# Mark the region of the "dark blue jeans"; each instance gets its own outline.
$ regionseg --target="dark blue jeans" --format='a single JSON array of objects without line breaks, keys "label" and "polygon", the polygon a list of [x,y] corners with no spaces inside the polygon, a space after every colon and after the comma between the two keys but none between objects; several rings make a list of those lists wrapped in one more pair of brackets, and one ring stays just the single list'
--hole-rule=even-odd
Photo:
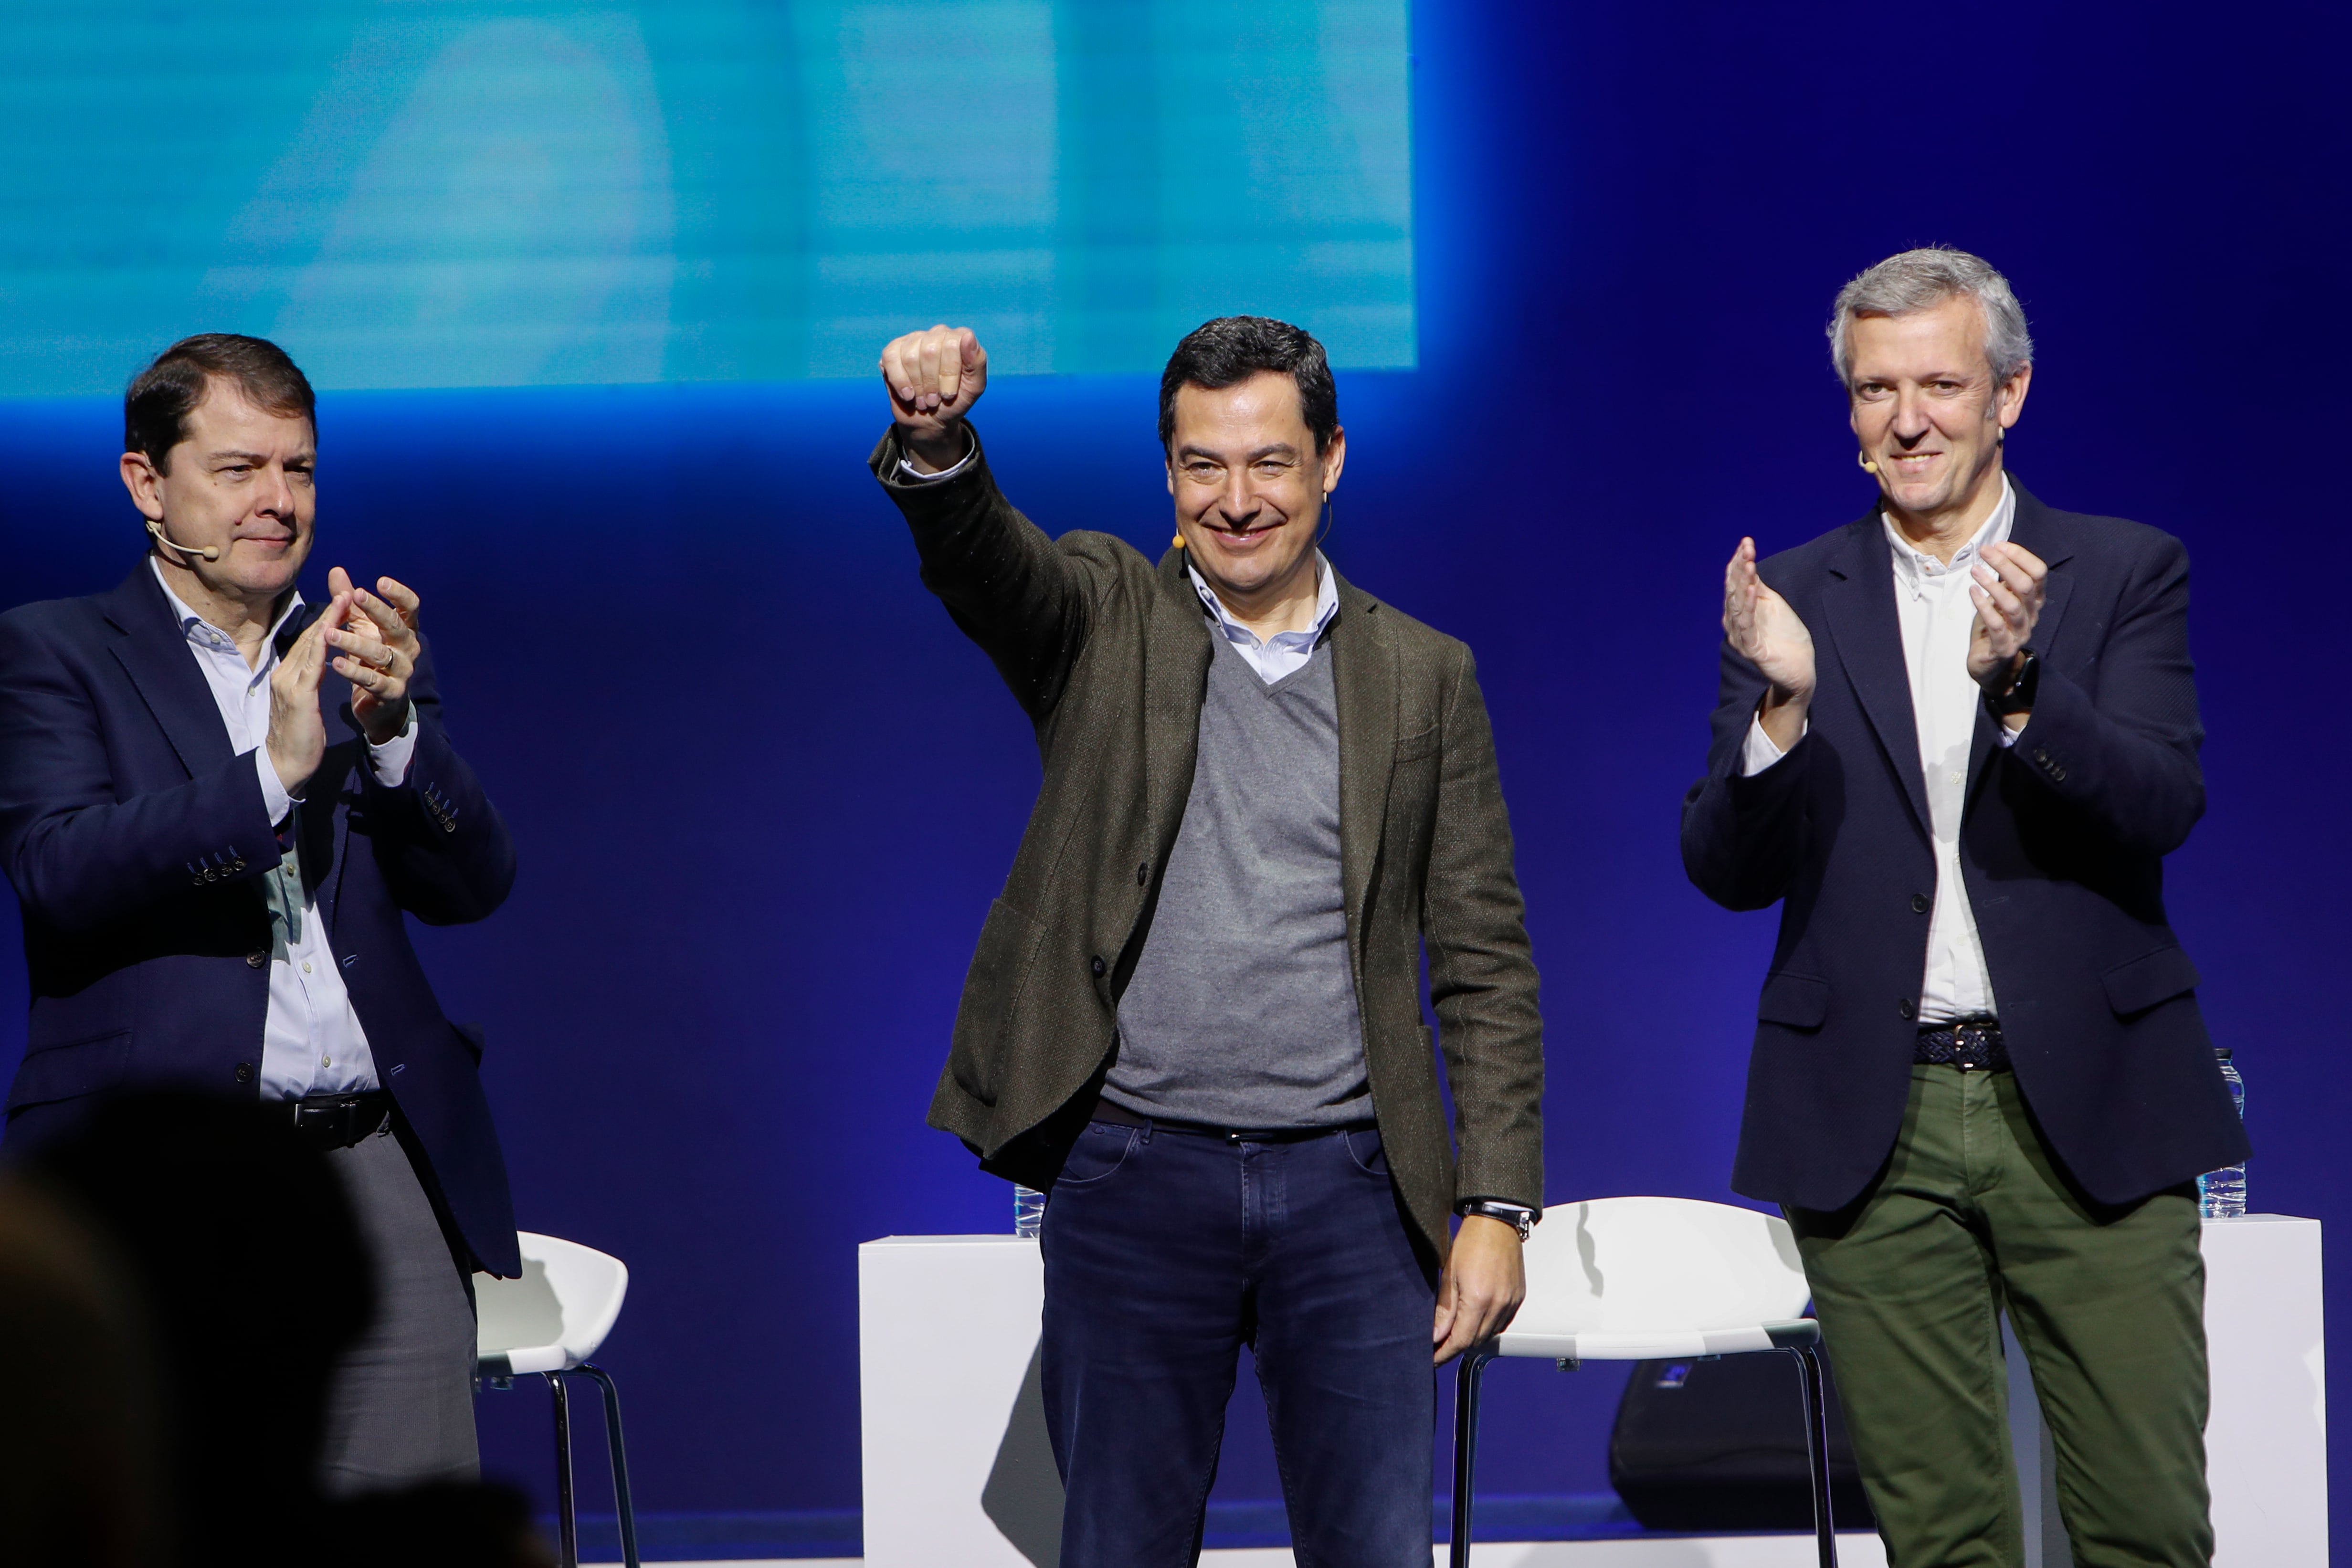
[{"label": "dark blue jeans", "polygon": [[1195,1563],[1241,1344],[1255,1351],[1299,1568],[1426,1568],[1430,1561],[1434,1383],[1431,1363],[1434,1273],[1406,1229],[1376,1131],[1336,1132],[1293,1141],[1248,1141],[1093,1123],[1078,1136],[1049,1199],[1042,1233],[1045,1288],[1041,1374],[1047,1423],[1066,1492],[1061,1568],[1168,1568]]}]

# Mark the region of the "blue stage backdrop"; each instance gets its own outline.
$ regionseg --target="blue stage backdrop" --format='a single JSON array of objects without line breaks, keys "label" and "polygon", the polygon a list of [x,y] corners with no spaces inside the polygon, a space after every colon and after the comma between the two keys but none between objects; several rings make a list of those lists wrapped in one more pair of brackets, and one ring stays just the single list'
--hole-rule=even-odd
[{"label": "blue stage backdrop", "polygon": [[[2340,504],[2347,356],[2340,12],[2054,5],[2000,18],[1850,5],[1462,3],[1414,14],[1407,204],[1402,4],[357,5],[258,6],[117,8],[101,40],[53,13],[9,15],[0,387],[75,394],[0,403],[6,601],[98,590],[133,565],[141,540],[114,476],[114,390],[142,355],[188,330],[277,330],[335,388],[323,400],[320,569],[396,573],[422,590],[458,737],[515,825],[523,876],[497,919],[418,936],[452,1014],[482,1022],[522,1221],[620,1254],[635,1284],[606,1357],[628,1398],[642,1507],[657,1511],[855,1511],[858,1494],[855,1247],[877,1235],[1003,1228],[1010,1194],[921,1121],[971,943],[1020,833],[1037,765],[1013,703],[918,583],[904,529],[863,471],[883,402],[856,373],[891,332],[943,319],[978,324],[1007,368],[1106,373],[1000,379],[980,416],[1004,485],[1046,528],[1104,528],[1155,552],[1168,532],[1149,374],[1180,329],[1224,309],[1290,313],[1339,348],[1351,460],[1329,551],[1357,581],[1475,645],[1496,727],[1549,1019],[1550,1194],[1724,1197],[1769,915],[1721,913],[1685,884],[1675,847],[1679,795],[1702,767],[1722,562],[1742,532],[1781,549],[1867,507],[1819,329],[1836,285],[1890,251],[1939,240],[1981,250],[2015,279],[2042,347],[2012,466],[2046,500],[2160,525],[2192,549],[2210,816],[2172,863],[2169,895],[2214,1027],[2250,1081],[2255,1207],[2352,1223],[2334,1151],[2352,1103],[2340,977],[2352,939]],[[1482,1474],[1495,1492],[1597,1492],[1618,1377],[1515,1367],[1495,1378]],[[542,1486],[543,1396],[484,1396],[491,1468]],[[1237,1419],[1223,1497],[1274,1496],[1263,1437]],[[0,1017],[0,1066],[22,1043],[15,1010]]]}]

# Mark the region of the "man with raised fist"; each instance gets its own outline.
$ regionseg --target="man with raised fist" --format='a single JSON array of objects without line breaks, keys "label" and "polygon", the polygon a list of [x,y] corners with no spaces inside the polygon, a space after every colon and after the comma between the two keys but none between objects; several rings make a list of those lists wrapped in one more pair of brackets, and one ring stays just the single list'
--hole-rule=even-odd
[{"label": "man with raised fist", "polygon": [[[997,665],[1037,733],[1045,781],[1012,872],[982,931],[930,1116],[999,1174],[1045,1190],[1043,1376],[1048,1425],[1066,1490],[1063,1568],[1143,1568],[1193,1561],[1241,1344],[1254,1347],[1300,1563],[1427,1568],[1434,1363],[1500,1333],[1524,1296],[1520,1244],[1542,1201],[1540,1019],[1492,737],[1468,649],[1343,580],[1314,544],[1347,453],[1324,350],[1295,326],[1242,316],[1209,322],[1181,341],[1162,375],[1159,426],[1178,536],[1156,564],[1106,532],[1046,538],[1000,494],[967,415],[986,387],[987,356],[971,331],[940,326],[893,340],[880,360],[894,419],[871,466],[912,528],[925,582]],[[1420,980],[1423,952],[1455,1117],[1449,1137]]]}]

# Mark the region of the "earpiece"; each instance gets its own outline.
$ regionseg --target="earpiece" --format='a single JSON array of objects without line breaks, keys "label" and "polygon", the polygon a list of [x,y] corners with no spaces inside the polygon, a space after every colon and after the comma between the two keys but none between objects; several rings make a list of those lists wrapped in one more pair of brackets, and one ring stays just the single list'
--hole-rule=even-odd
[{"label": "earpiece", "polygon": [[165,537],[160,522],[152,520],[146,524],[146,529],[161,545],[184,557],[200,557],[208,561],[217,561],[221,556],[218,548],[209,546],[195,549],[182,546]]}]

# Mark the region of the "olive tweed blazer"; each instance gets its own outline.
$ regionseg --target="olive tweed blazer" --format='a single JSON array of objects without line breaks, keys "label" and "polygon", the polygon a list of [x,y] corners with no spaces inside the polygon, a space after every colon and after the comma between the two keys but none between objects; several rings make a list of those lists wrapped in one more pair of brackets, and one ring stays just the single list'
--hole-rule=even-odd
[{"label": "olive tweed blazer", "polygon": [[[1003,499],[981,453],[954,477],[924,485],[903,480],[895,431],[876,448],[870,465],[912,528],[925,583],[995,664],[1033,724],[1043,758],[1043,787],[1002,895],[992,905],[971,964],[929,1121],[960,1136],[994,1172],[1045,1187],[1089,1113],[1116,1047],[1117,1003],[1139,958],[1192,784],[1212,642],[1180,549],[1153,564],[1119,538],[1087,530],[1051,539]],[[1457,1197],[1541,1205],[1543,1068],[1538,993],[1491,729],[1468,648],[1341,580],[1328,642],[1339,711],[1342,867],[1348,934],[1374,1109],[1393,1179],[1419,1234],[1442,1257]],[[1455,1117],[1451,1139],[1420,988],[1423,949]]]}]

